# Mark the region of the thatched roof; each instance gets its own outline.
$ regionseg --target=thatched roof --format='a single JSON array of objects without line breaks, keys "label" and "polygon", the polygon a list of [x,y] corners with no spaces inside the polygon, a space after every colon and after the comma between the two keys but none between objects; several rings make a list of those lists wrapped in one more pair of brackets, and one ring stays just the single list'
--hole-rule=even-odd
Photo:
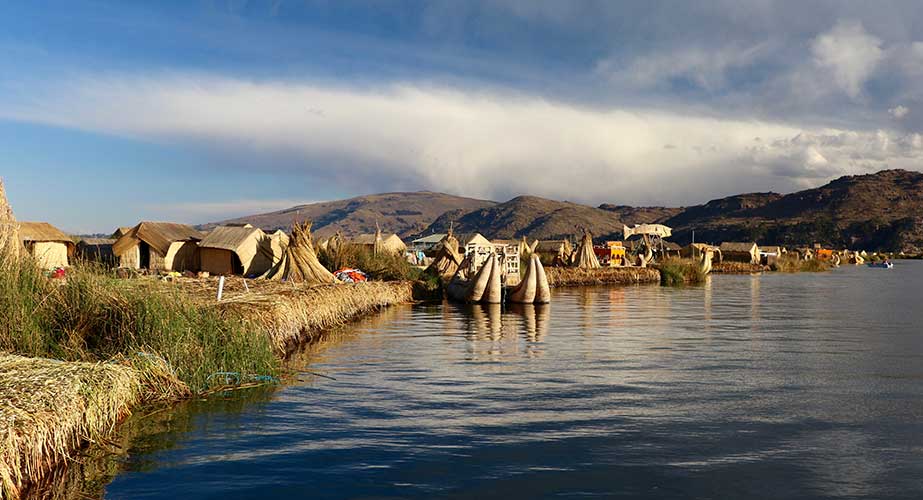
[{"label": "thatched roof", "polygon": [[115,255],[120,256],[126,251],[143,241],[149,245],[161,255],[166,255],[171,244],[178,241],[200,241],[203,237],[202,233],[185,224],[161,222],[141,222],[117,240],[113,247]]},{"label": "thatched roof", "polygon": [[73,239],[57,228],[46,222],[19,222],[20,237],[23,242],[60,242],[70,244],[74,244]]},{"label": "thatched roof", "polygon": [[751,253],[755,247],[757,247],[756,243],[752,242],[722,242],[719,248],[723,252],[736,252]]},{"label": "thatched roof", "polygon": [[674,242],[670,241],[662,241],[664,250],[669,251],[680,251],[682,247],[678,244]]},{"label": "thatched roof", "polygon": [[199,248],[206,248],[221,249],[234,252],[238,251],[242,246],[256,238],[262,238],[265,234],[261,229],[248,225],[244,226],[219,226],[215,228],[199,242]]},{"label": "thatched roof", "polygon": [[78,245],[87,246],[94,246],[113,245],[117,239],[102,238],[82,238],[78,243]]}]

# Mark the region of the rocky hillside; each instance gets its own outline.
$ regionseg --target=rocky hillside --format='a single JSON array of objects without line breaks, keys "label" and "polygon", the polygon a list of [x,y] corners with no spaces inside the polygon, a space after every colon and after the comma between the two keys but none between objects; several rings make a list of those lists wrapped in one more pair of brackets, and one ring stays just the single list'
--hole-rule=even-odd
[{"label": "rocky hillside", "polygon": [[203,230],[224,223],[249,223],[264,229],[289,229],[295,220],[314,220],[314,234],[319,237],[329,236],[340,230],[347,236],[373,232],[378,221],[383,231],[396,233],[403,238],[420,232],[444,213],[452,211],[468,212],[494,205],[494,202],[431,192],[407,192],[403,193],[388,193],[363,196],[342,200],[302,205],[279,211],[249,216],[203,225]]},{"label": "rocky hillside", "polygon": [[690,241],[695,230],[695,240],[712,242],[752,240],[763,243],[778,243],[786,245],[804,245],[816,242],[831,246],[919,253],[923,248],[923,174],[904,170],[886,170],[874,174],[841,177],[821,187],[784,195],[773,193],[755,193],[714,200],[702,205],[689,208],[664,222],[674,228],[674,240],[682,243]]},{"label": "rocky hillside", "polygon": [[589,229],[598,240],[621,238],[623,224],[658,221],[677,213],[680,209],[656,208],[641,208],[611,205],[595,207],[564,201],[558,201],[532,196],[520,196],[509,201],[463,214],[456,212],[445,214],[434,222],[424,233],[445,232],[452,222],[457,233],[479,232],[489,238],[513,239],[524,235],[534,239],[560,239],[575,236],[581,227]]}]

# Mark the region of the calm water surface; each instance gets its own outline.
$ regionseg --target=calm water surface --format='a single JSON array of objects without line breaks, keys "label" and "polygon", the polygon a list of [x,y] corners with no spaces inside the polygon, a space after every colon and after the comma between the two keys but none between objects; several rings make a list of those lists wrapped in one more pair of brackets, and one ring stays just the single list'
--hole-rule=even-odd
[{"label": "calm water surface", "polygon": [[851,267],[817,275],[714,276],[704,287],[674,289],[655,287],[557,289],[551,307],[498,308],[431,305],[396,307],[356,325],[303,356],[310,370],[332,376],[335,380],[304,374],[301,381],[228,410],[226,402],[197,404],[183,419],[137,441],[123,471],[106,489],[107,499],[181,498],[622,497],[671,498],[922,498],[923,494],[923,263],[901,261],[892,271]]}]

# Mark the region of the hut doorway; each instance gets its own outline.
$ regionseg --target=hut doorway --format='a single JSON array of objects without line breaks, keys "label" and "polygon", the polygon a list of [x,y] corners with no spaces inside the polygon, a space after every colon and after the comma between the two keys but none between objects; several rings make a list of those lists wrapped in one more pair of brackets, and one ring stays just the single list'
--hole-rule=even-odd
[{"label": "hut doorway", "polygon": [[139,267],[142,269],[150,269],[150,245],[142,240],[139,244]]}]

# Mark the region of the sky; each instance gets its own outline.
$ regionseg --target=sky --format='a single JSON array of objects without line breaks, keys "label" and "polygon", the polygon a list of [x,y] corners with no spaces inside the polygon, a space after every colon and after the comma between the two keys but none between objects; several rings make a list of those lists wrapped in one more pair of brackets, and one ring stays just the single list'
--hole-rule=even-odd
[{"label": "sky", "polygon": [[11,1],[0,3],[0,172],[18,219],[49,221],[70,232],[105,232],[146,219],[199,223],[375,192],[430,190],[502,201],[524,193],[591,204],[688,205],[742,192],[765,191],[788,192],[820,185],[837,177],[893,168],[923,169],[923,5],[918,2],[713,0],[700,2],[579,0],[411,1],[368,0],[180,1]]}]

